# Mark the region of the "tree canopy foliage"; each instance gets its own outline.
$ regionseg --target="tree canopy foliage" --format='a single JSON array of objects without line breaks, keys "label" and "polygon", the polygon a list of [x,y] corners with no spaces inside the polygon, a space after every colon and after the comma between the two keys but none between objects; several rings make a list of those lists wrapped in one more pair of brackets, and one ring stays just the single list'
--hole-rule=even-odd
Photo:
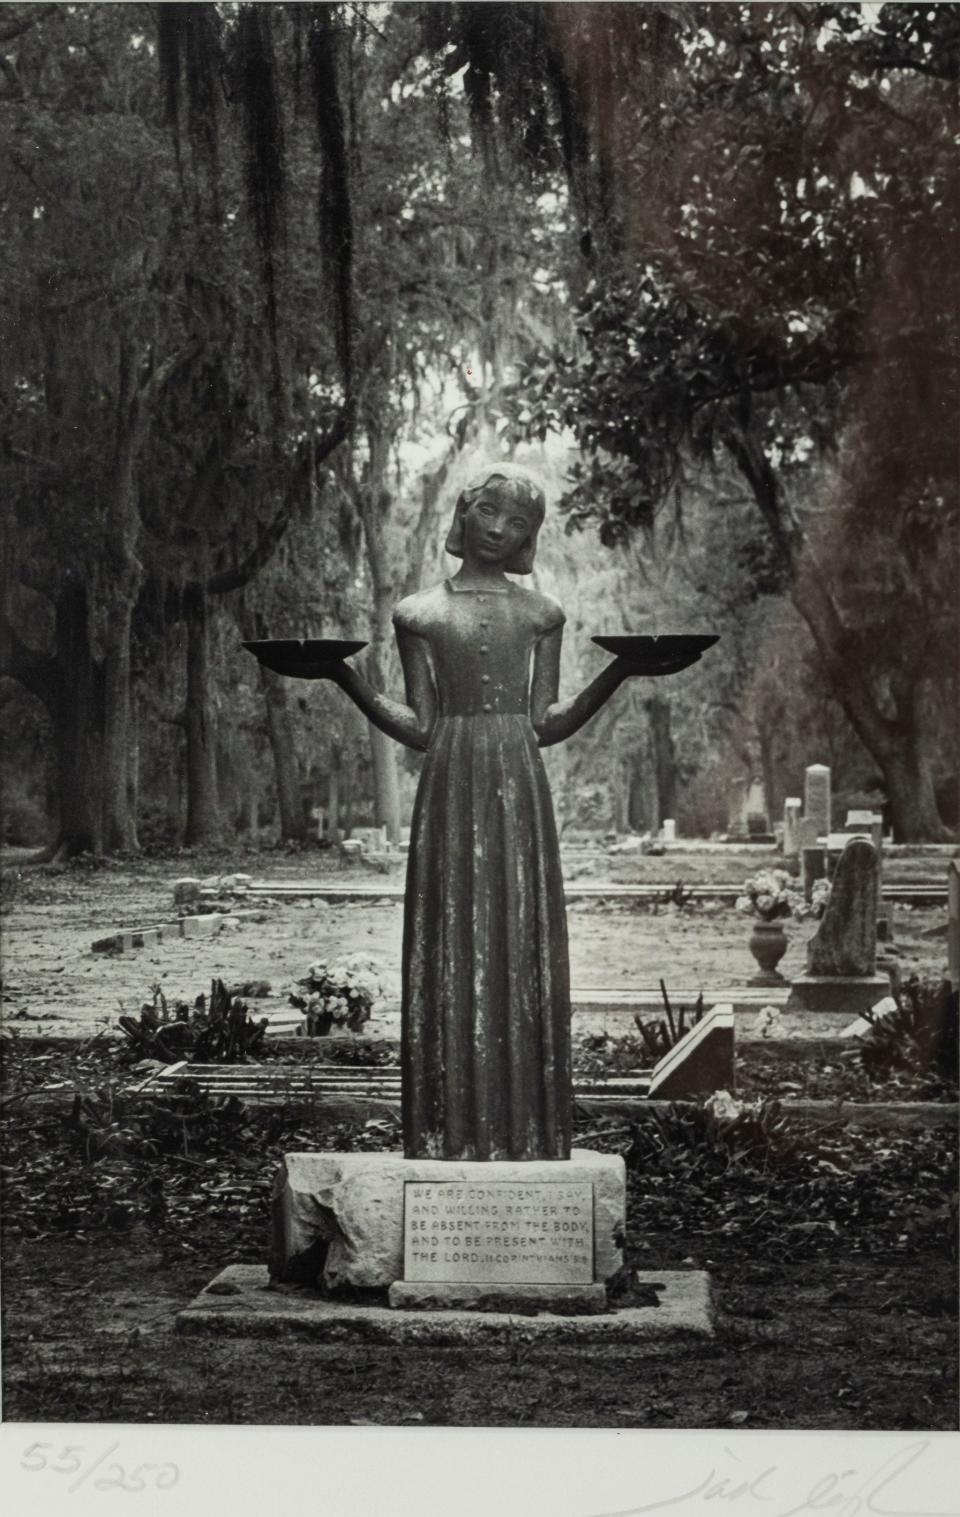
[{"label": "tree canopy foliage", "polygon": [[[61,842],[66,849],[134,846],[155,769],[184,777],[164,803],[185,815],[187,841],[212,841],[261,791],[245,779],[270,738],[287,835],[303,836],[301,790],[318,788],[304,733],[328,756],[358,742],[352,729],[323,742],[333,712],[324,693],[311,697],[320,730],[288,689],[242,676],[223,652],[251,630],[351,628],[371,637],[371,672],[392,681],[389,607],[436,558],[441,499],[475,451],[540,444],[548,473],[564,457],[563,511],[593,544],[588,584],[619,591],[625,621],[670,603],[691,621],[710,610],[730,650],[704,726],[692,683],[666,696],[669,720],[638,696],[618,733],[627,770],[652,789],[632,810],[655,821],[704,775],[718,746],[765,770],[770,806],[791,778],[777,670],[791,669],[800,702],[836,713],[817,730],[846,733],[850,769],[885,788],[898,837],[938,836],[937,786],[950,775],[960,693],[946,648],[955,637],[958,304],[956,143],[960,16],[957,5],[523,4],[211,4],[8,6],[0,30],[0,188],[7,229],[0,478],[5,495],[3,669],[47,707],[56,753]],[[396,810],[397,788],[374,738],[375,811]],[[571,796],[603,737],[584,734],[568,765]],[[139,733],[151,734],[141,773],[136,761]]]}]

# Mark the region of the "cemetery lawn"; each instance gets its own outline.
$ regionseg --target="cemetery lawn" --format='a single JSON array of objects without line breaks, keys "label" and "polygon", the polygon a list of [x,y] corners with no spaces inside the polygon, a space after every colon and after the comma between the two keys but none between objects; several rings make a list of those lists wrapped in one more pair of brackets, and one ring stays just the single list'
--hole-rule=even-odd
[{"label": "cemetery lawn", "polygon": [[[320,1128],[311,1118],[278,1112],[229,1118],[186,1103],[189,1143],[141,1106],[116,1113],[122,1138],[89,1159],[98,1138],[71,1128],[66,1107],[38,1097],[8,1108],[4,1118],[3,1390],[6,1420],[204,1423],[565,1426],[952,1429],[957,1427],[955,1132],[951,1123],[911,1132],[805,1131],[795,1124],[733,1157],[710,1142],[689,1112],[657,1128],[593,1122],[590,1145],[628,1151],[630,1260],[642,1270],[701,1268],[710,1271],[718,1322],[715,1337],[633,1349],[548,1343],[461,1349],[176,1335],[174,1316],[228,1263],[264,1261],[270,1178],[280,1153],[296,1148],[394,1148],[399,1133],[391,1121]],[[139,1151],[142,1137],[153,1137],[158,1153]]]},{"label": "cemetery lawn", "polygon": [[[147,1096],[113,1109],[101,1096],[97,1122],[71,1123],[74,1092],[102,1092],[127,1082],[115,1018],[148,998],[154,982],[191,999],[218,973],[232,981],[268,975],[280,996],[323,952],[372,951],[388,959],[398,949],[400,912],[394,904],[279,906],[213,943],[190,939],[108,960],[90,955],[90,941],[116,927],[171,919],[170,881],[178,874],[245,867],[255,875],[317,877],[317,862],[279,859],[145,862],[93,871],[25,872],[11,881],[4,931],[7,1101],[3,1109],[3,1389],[6,1420],[202,1423],[940,1429],[957,1428],[956,1135],[952,1119],[918,1129],[803,1128],[792,1118],[783,1131],[756,1120],[736,1151],[717,1142],[702,1117],[685,1115],[658,1128],[617,1118],[585,1121],[575,1141],[628,1153],[630,1260],[638,1269],[708,1269],[717,1311],[716,1337],[629,1350],[546,1342],[493,1349],[419,1348],[179,1336],[174,1316],[227,1264],[264,1261],[270,1178],[280,1153],[293,1149],[397,1146],[395,1122],[320,1121],[316,1113],[219,1113],[192,1098],[166,1118]],[[619,909],[570,912],[575,983],[617,985],[666,976],[671,985],[730,983],[753,972],[743,950],[748,926],[732,913],[669,910],[656,916]],[[744,1094],[770,1095],[801,1084],[803,1094],[860,1098],[833,1056],[776,1063],[761,1043],[743,1060]],[[939,912],[897,913],[894,926],[906,967],[935,968],[944,951]],[[720,870],[713,857],[632,861],[665,882]],[[793,957],[802,963],[803,933],[791,926]],[[737,877],[728,860],[714,878]]]}]

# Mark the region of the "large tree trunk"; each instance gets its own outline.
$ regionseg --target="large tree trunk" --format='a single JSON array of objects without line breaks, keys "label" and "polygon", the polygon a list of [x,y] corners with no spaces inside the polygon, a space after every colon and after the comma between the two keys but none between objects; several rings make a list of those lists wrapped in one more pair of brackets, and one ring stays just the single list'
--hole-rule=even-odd
[{"label": "large tree trunk", "polygon": [[672,732],[670,701],[664,696],[654,696],[644,702],[649,724],[651,751],[656,782],[657,803],[654,827],[660,828],[665,818],[675,818],[678,776],[676,753]]},{"label": "large tree trunk", "polygon": [[59,829],[54,849],[55,855],[69,857],[82,852],[103,853],[103,753],[104,693],[102,668],[94,660],[90,640],[86,585],[72,580],[65,587],[56,605],[56,654],[60,677],[59,698],[52,712],[55,728],[59,799]]},{"label": "large tree trunk", "polygon": [[610,783],[613,805],[613,813],[611,819],[612,828],[618,835],[628,831],[630,782],[628,762],[616,755],[612,762],[610,772]]},{"label": "large tree trunk", "polygon": [[330,751],[330,766],[327,778],[326,819],[325,839],[332,843],[338,843],[342,840],[341,817],[341,800],[340,785],[342,761],[340,746],[333,744]]},{"label": "large tree trunk", "polygon": [[923,696],[921,682],[902,670],[892,691],[896,702],[896,717],[888,717],[879,708],[860,669],[853,668],[844,654],[844,631],[833,601],[810,573],[799,577],[792,588],[792,599],[809,627],[821,655],[824,673],[835,696],[862,743],[880,769],[889,804],[893,829],[897,843],[945,841],[949,836],[938,811],[922,708]]},{"label": "large tree trunk", "polygon": [[629,774],[628,823],[630,829],[635,832],[643,833],[656,827],[655,815],[656,809],[655,798],[651,796],[650,771],[641,756],[633,755],[630,763]]},{"label": "large tree trunk", "polygon": [[133,819],[134,833],[134,847],[139,848],[139,840],[136,829],[139,801],[140,777],[140,703],[137,690],[131,681],[130,694],[130,716],[126,774],[128,815]]},{"label": "large tree trunk", "polygon": [[[373,591],[374,611],[374,632],[367,660],[368,677],[379,690],[386,690],[393,643],[392,611],[400,594],[409,594],[418,589],[427,542],[434,523],[438,499],[457,448],[452,451],[433,474],[422,477],[419,511],[403,542],[403,574],[399,574],[387,541],[393,498],[387,487],[389,452],[389,438],[375,426],[367,426],[371,460],[367,481],[355,491],[356,504],[362,526]],[[386,827],[388,840],[399,842],[401,821],[399,780],[396,745],[370,724],[370,738],[376,823]]]},{"label": "large tree trunk", "polygon": [[116,446],[108,518],[106,553],[99,566],[104,579],[99,608],[103,622],[104,708],[103,773],[103,838],[108,851],[135,851],[137,847],[136,816],[131,804],[130,753],[132,740],[131,633],[133,610],[142,583],[142,568],[137,555],[140,527],[137,475],[137,460],[143,438],[146,415],[138,379],[139,355],[133,338],[128,336],[119,350]]},{"label": "large tree trunk", "polygon": [[802,545],[784,517],[777,478],[756,440],[747,433],[727,436],[724,440],[749,484],[782,561],[794,573],[789,595],[809,629],[819,653],[823,678],[862,743],[880,769],[892,812],[894,832],[898,842],[942,841],[950,837],[939,814],[927,755],[927,729],[921,718],[921,678],[902,669],[896,682],[896,713],[893,718],[883,713],[870,689],[865,670],[853,666],[847,652],[848,638],[838,607],[823,580],[821,567],[808,558],[797,558]]},{"label": "large tree trunk", "polygon": [[260,673],[266,708],[268,737],[273,757],[277,792],[281,840],[303,842],[306,837],[306,821],[301,800],[299,771],[296,757],[293,726],[287,701],[287,692],[282,678],[261,665]]},{"label": "large tree trunk", "polygon": [[[396,744],[371,724],[369,730],[373,771],[375,820],[377,825],[385,827],[388,840],[393,843],[399,843],[401,822],[399,782]],[[370,682],[381,691],[386,688],[385,673],[386,660],[378,646],[374,645],[368,655],[368,667]]]},{"label": "large tree trunk", "polygon": [[910,730],[887,752],[882,768],[894,841],[898,843],[935,840],[947,837],[947,832],[940,820],[931,768],[918,732]]},{"label": "large tree trunk", "polygon": [[106,631],[103,670],[104,700],[104,725],[102,767],[103,804],[103,842],[108,851],[132,852],[137,849],[136,817],[131,807],[130,780],[130,757],[133,740],[131,714],[130,638],[132,606],[127,599],[114,608]]},{"label": "large tree trunk", "polygon": [[776,767],[773,748],[773,734],[769,727],[758,725],[757,732],[765,808],[768,821],[768,827],[772,827],[774,819],[781,812],[781,806],[776,778]]},{"label": "large tree trunk", "polygon": [[216,733],[209,692],[210,682],[207,602],[203,587],[191,584],[185,591],[183,605],[186,628],[186,690],[185,713],[187,798],[185,840],[187,845],[216,844],[220,838],[219,800],[216,764]]}]

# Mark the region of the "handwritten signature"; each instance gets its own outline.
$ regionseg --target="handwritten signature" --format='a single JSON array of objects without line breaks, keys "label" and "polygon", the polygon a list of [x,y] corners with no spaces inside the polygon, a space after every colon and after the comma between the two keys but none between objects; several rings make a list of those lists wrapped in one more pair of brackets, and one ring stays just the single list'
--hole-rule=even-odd
[{"label": "handwritten signature", "polygon": [[[742,1471],[727,1474],[714,1467],[695,1485],[677,1494],[617,1511],[593,1513],[589,1517],[635,1517],[692,1502],[730,1502],[750,1500],[776,1504],[777,1509],[769,1517],[797,1517],[803,1512],[828,1512],[834,1517],[858,1517],[862,1512],[878,1517],[960,1517],[959,1510],[932,1512],[909,1503],[905,1506],[884,1504],[895,1500],[891,1487],[898,1478],[921,1460],[929,1446],[929,1440],[908,1445],[886,1459],[877,1468],[864,1472],[855,1467],[840,1469],[824,1474],[814,1481],[801,1501],[782,1505],[776,1489],[779,1466],[772,1464],[746,1476]],[[732,1459],[740,1463],[730,1449],[723,1450]]]}]

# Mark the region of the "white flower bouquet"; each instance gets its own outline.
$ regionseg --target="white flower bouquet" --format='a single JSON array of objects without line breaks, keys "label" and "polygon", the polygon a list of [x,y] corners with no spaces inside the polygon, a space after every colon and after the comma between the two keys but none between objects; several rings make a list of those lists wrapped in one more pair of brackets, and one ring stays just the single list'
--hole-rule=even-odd
[{"label": "white flower bouquet", "polygon": [[337,961],[319,960],[310,965],[306,976],[297,983],[307,992],[306,998],[294,998],[306,1011],[308,1036],[324,1036],[335,1026],[357,1033],[370,1018],[372,1006],[385,996],[380,967],[376,960],[359,955],[353,955]]},{"label": "white flower bouquet", "polygon": [[801,914],[800,909],[804,904],[802,896],[796,887],[796,883],[786,871],[777,869],[766,869],[749,878],[744,884],[742,893],[736,900],[736,909],[743,914],[752,916],[768,922],[787,916]]}]

